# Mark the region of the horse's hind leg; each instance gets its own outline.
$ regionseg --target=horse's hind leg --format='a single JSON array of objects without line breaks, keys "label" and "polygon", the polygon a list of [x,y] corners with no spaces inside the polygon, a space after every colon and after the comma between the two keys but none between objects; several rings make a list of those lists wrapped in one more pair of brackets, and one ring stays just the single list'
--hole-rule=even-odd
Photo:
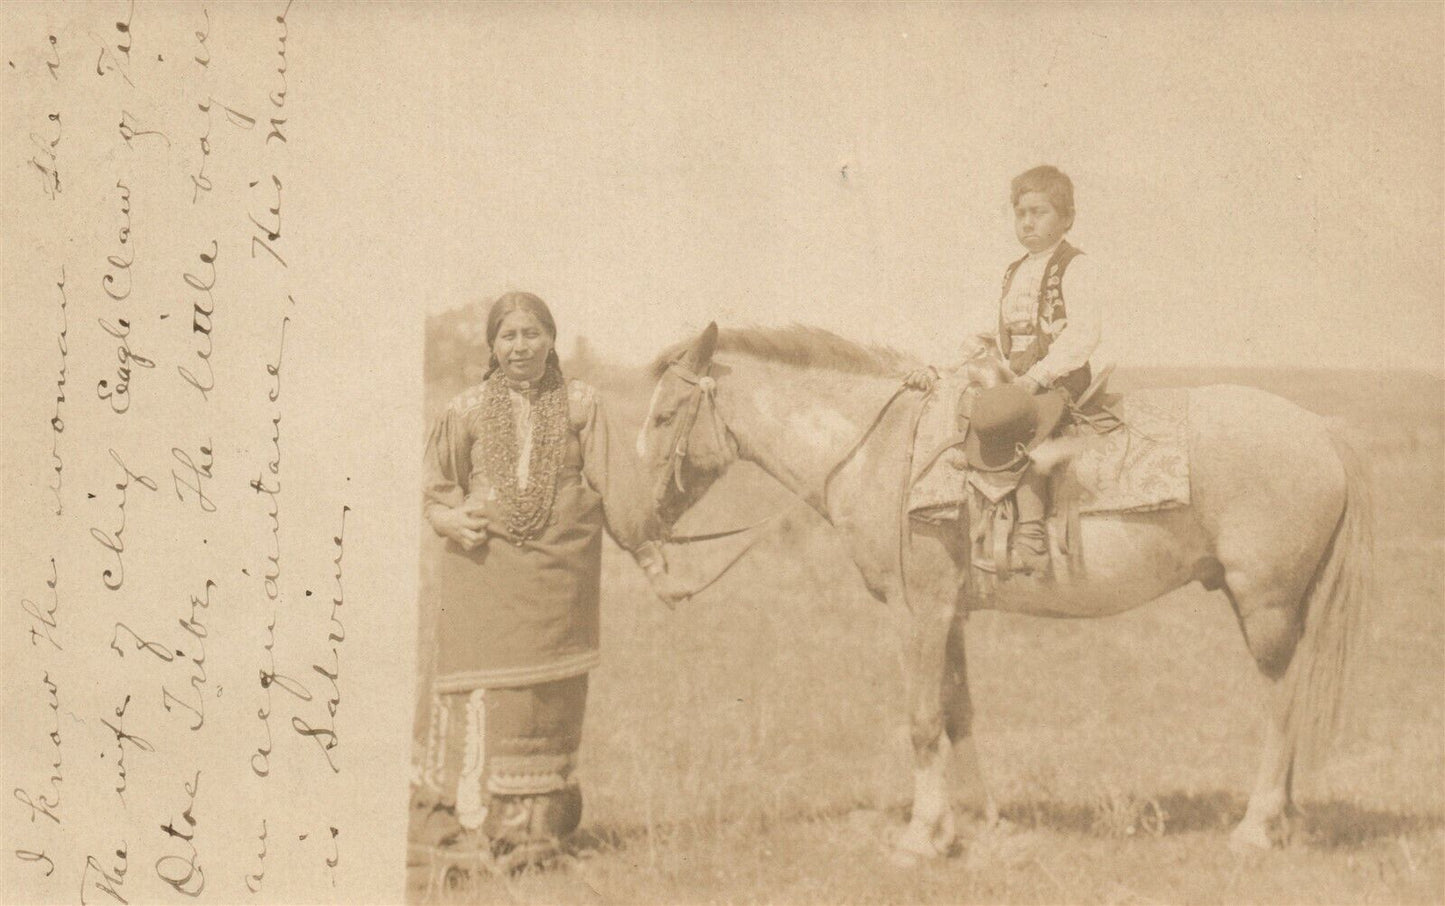
[{"label": "horse's hind leg", "polygon": [[1287,842],[1289,834],[1289,816],[1292,808],[1291,785],[1295,753],[1286,731],[1288,704],[1282,678],[1298,638],[1297,619],[1293,608],[1262,603],[1251,597],[1241,598],[1234,584],[1243,584],[1239,577],[1225,588],[1238,616],[1250,651],[1266,681],[1264,750],[1244,818],[1231,834],[1230,844],[1235,850],[1264,849]]},{"label": "horse's hind leg", "polygon": [[1340,453],[1323,420],[1276,398],[1245,388],[1209,388],[1190,392],[1192,508],[1206,534],[1213,538],[1213,555],[1250,652],[1267,683],[1263,756],[1243,819],[1230,838],[1234,848],[1272,846],[1287,837],[1293,773],[1299,751],[1298,724],[1310,714],[1296,713],[1299,671],[1290,669],[1298,657],[1314,594],[1311,588],[1328,555],[1346,503],[1346,474]]},{"label": "horse's hind leg", "polygon": [[1297,752],[1289,732],[1290,698],[1284,676],[1296,652],[1303,627],[1305,598],[1316,564],[1329,542],[1329,535],[1316,527],[1330,524],[1328,513],[1316,519],[1293,522],[1288,538],[1261,531],[1236,533],[1218,540],[1219,559],[1224,566],[1224,588],[1234,608],[1250,652],[1266,682],[1264,752],[1243,820],[1230,836],[1232,849],[1269,848],[1289,840],[1293,773]]},{"label": "horse's hind leg", "polygon": [[[1290,818],[1293,810],[1292,795],[1292,777],[1295,752],[1287,737],[1281,716],[1283,709],[1275,707],[1273,701],[1266,708],[1264,753],[1249,800],[1245,816],[1230,835],[1230,846],[1237,851],[1271,848],[1288,842],[1290,834]],[[1279,698],[1278,682],[1271,683],[1270,699]]]}]

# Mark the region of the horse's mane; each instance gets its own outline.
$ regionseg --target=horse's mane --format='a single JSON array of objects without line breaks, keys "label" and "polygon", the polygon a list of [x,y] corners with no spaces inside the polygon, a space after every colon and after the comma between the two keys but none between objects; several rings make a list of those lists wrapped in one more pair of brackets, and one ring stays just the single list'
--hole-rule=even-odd
[{"label": "horse's mane", "polygon": [[[763,360],[814,369],[883,376],[896,376],[916,366],[913,358],[891,347],[877,344],[861,345],[818,327],[796,324],[779,328],[727,328],[719,330],[716,351],[750,355]],[[670,345],[651,363],[650,372],[654,379],[659,378],[671,363],[689,349],[694,340],[690,339]]]}]

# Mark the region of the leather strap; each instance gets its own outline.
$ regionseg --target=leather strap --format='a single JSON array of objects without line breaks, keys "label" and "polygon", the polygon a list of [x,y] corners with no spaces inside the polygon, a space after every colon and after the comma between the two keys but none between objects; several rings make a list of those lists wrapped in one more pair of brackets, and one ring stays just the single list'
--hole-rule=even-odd
[{"label": "leather strap", "polygon": [[992,555],[995,577],[1001,580],[1009,574],[1011,567],[1009,551],[1011,537],[1015,520],[1013,509],[1015,505],[1011,497],[998,504],[993,515],[993,546]]}]

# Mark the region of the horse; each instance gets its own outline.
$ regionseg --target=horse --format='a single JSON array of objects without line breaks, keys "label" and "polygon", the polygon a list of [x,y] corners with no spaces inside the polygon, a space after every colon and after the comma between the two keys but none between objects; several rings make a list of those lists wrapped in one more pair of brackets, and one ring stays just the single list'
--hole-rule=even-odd
[{"label": "horse", "polygon": [[[1366,469],[1351,448],[1323,418],[1259,389],[1226,385],[1188,388],[1191,493],[1189,505],[1145,513],[1085,515],[1079,522],[1087,570],[1046,585],[1004,581],[985,599],[967,592],[968,542],[957,528],[904,518],[912,434],[924,393],[900,389],[907,358],[885,347],[864,347],[814,327],[719,330],[714,322],[695,338],[666,349],[651,366],[656,382],[636,444],[657,516],[669,527],[739,458],[753,462],[820,513],[839,532],[871,595],[906,614],[904,664],[914,765],[912,815],[892,844],[891,859],[904,867],[950,853],[958,838],[949,785],[955,767],[967,773],[986,821],[997,822],[997,806],[981,772],[971,729],[972,713],[964,655],[964,626],[970,610],[992,609],[1049,617],[1100,618],[1132,609],[1194,581],[1226,595],[1266,687],[1263,754],[1244,816],[1229,837],[1234,850],[1268,849],[1289,839],[1294,771],[1320,763],[1339,727],[1342,698],[1370,585],[1372,511]],[[969,377],[982,385],[1011,378],[1006,368],[972,358]]]}]

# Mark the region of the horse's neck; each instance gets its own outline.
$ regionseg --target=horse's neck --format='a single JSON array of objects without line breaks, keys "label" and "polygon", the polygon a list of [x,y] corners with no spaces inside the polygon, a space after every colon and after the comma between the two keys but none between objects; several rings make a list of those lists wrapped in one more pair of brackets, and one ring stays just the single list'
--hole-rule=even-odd
[{"label": "horse's neck", "polygon": [[898,379],[801,368],[737,356],[725,363],[733,371],[729,379],[719,384],[718,396],[722,415],[738,440],[740,456],[758,466],[822,513],[822,491],[827,475],[854,446],[890,393],[897,389]]}]

